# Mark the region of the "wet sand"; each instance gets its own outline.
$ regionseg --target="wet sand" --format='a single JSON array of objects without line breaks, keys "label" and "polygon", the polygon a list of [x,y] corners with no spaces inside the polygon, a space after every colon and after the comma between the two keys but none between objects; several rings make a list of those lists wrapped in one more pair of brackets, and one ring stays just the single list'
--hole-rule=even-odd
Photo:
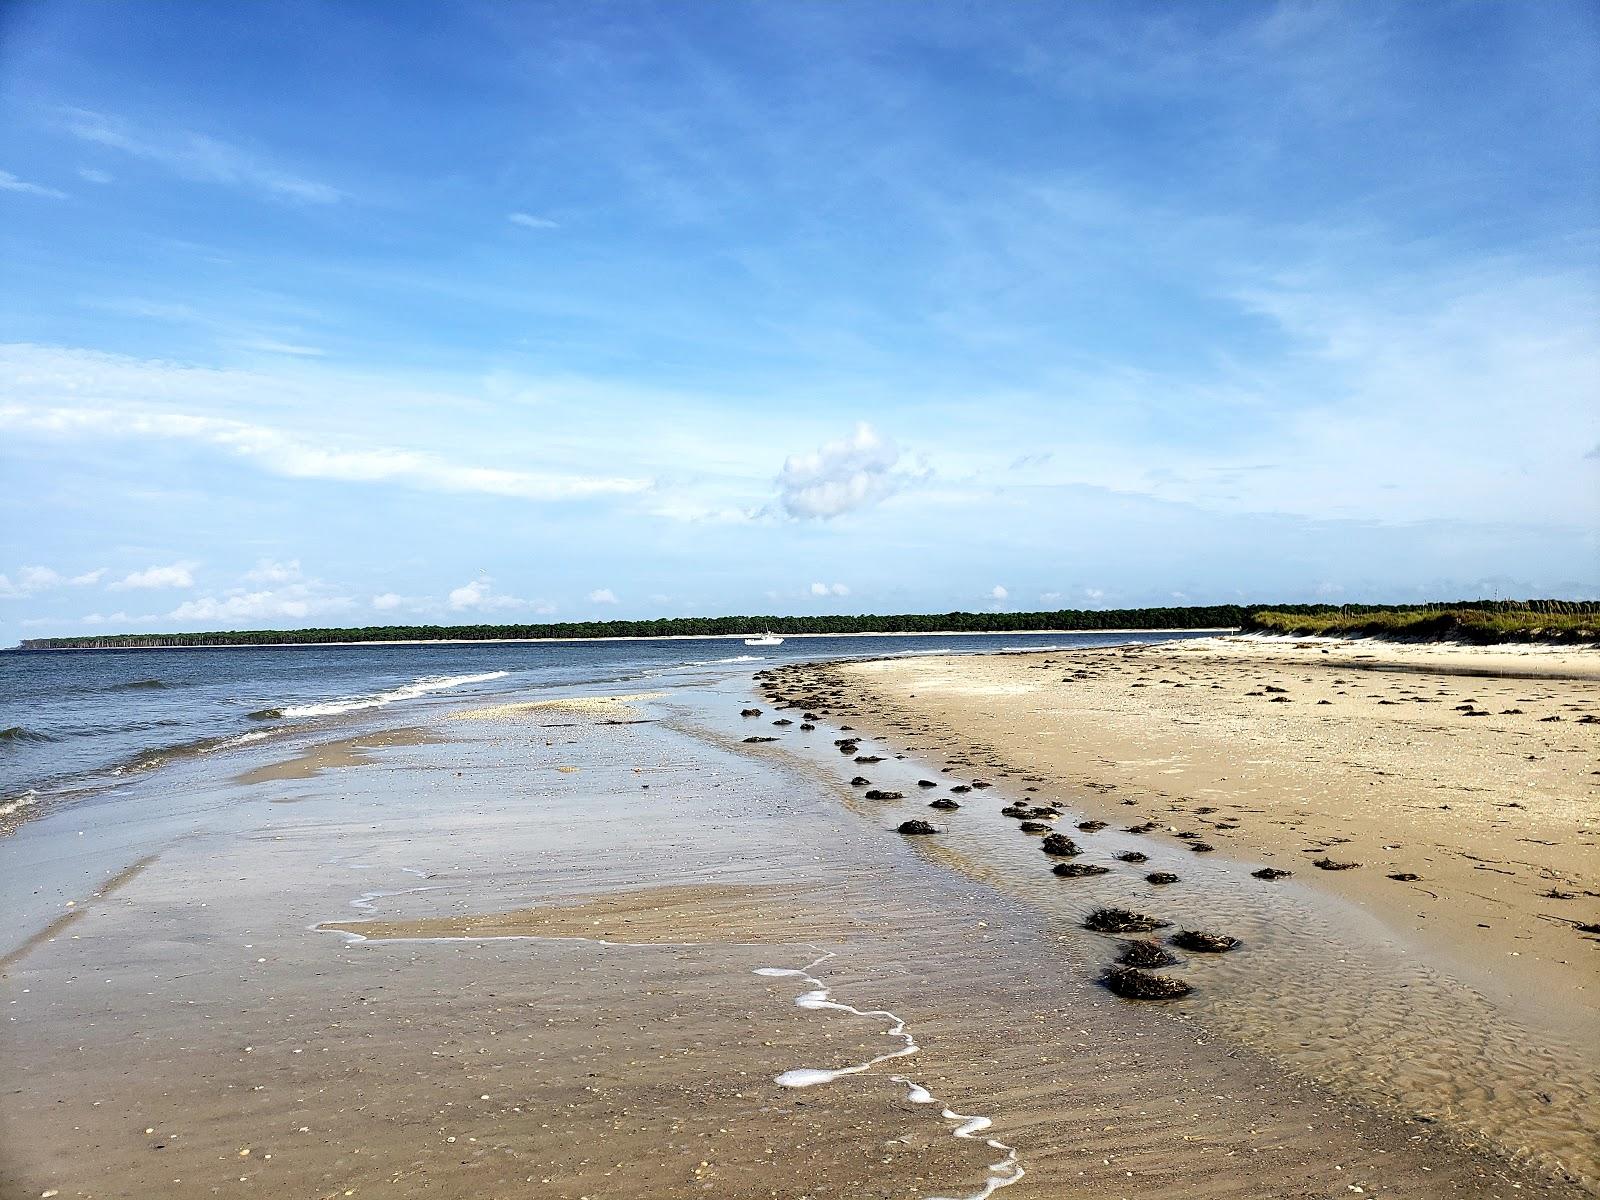
[{"label": "wet sand", "polygon": [[[940,824],[967,823],[936,838],[900,838],[894,825],[925,808],[914,779],[930,769],[887,742],[863,744],[864,766],[838,753],[827,721],[808,731],[754,720],[779,741],[752,746],[746,680],[629,704],[484,712],[430,732],[314,754],[245,781],[185,777],[183,803],[217,815],[214,824],[165,842],[115,885],[78,898],[74,919],[16,947],[4,969],[6,1090],[0,1096],[0,1196],[294,1195],[875,1197],[1272,1196],[1577,1194],[1441,1122],[1401,1118],[1217,1032],[1204,1005],[1134,1005],[1110,996],[1095,980],[1120,941],[1079,928],[1086,898],[1043,900],[1024,886],[1012,828],[991,810],[1029,785],[1010,780]],[[1223,995],[1243,956],[1191,967],[1204,995]],[[847,779],[861,769],[913,793],[900,801],[865,801]]]}]

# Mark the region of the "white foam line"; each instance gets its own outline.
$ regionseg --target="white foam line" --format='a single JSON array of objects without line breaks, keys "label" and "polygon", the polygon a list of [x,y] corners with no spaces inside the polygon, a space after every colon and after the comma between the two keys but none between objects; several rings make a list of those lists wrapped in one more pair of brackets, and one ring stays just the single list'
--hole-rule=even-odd
[{"label": "white foam line", "polygon": [[[755,968],[754,975],[771,978],[799,978],[813,987],[795,998],[795,1006],[810,1010],[836,1010],[863,1017],[880,1017],[892,1022],[885,1035],[902,1038],[903,1047],[852,1066],[832,1069],[798,1068],[783,1072],[773,1080],[781,1087],[800,1088],[825,1084],[846,1076],[864,1073],[881,1063],[919,1053],[920,1047],[907,1031],[905,1020],[888,1010],[863,1010],[832,1000],[830,989],[811,972],[837,955],[828,951],[800,968]],[[579,942],[610,948],[697,948],[716,945],[760,946],[756,943],[657,942],[627,943],[574,935],[457,935],[381,938],[383,942],[435,943],[504,941]],[[989,1137],[984,1144],[1005,1154],[1003,1158],[989,1165],[985,1183],[979,1191],[963,1197],[928,1197],[924,1200],[987,1200],[993,1193],[1022,1179],[1026,1173],[1014,1147]],[[941,1117],[956,1123],[951,1132],[955,1138],[974,1139],[992,1126],[991,1118],[958,1113],[943,1106]],[[443,889],[445,885],[428,885],[415,888],[366,892],[349,902],[350,906],[370,912],[379,899]],[[893,1075],[888,1078],[907,1088],[907,1101],[919,1104],[940,1103],[930,1090],[905,1075]],[[340,934],[349,946],[372,940],[352,929],[328,929],[323,922],[307,927],[314,932]],[[402,867],[402,871],[427,879],[431,875],[416,868]],[[343,863],[354,869],[370,869],[371,863]]]},{"label": "white foam line", "polygon": [[[864,1073],[880,1063],[919,1053],[920,1047],[906,1030],[905,1020],[888,1010],[862,1010],[832,1000],[830,990],[810,972],[836,955],[830,952],[799,969],[761,968],[753,972],[759,976],[802,979],[814,987],[796,998],[795,1005],[808,1009],[831,1009],[865,1017],[880,1017],[892,1022],[885,1034],[903,1039],[905,1047],[856,1065],[832,1069],[800,1068],[787,1071],[774,1078],[781,1087],[801,1088],[829,1083],[841,1077]],[[998,1190],[1019,1181],[1025,1174],[1014,1147],[994,1139],[983,1139],[990,1148],[1003,1151],[1006,1157],[988,1166],[988,1176],[982,1189],[959,1200],[984,1200]],[[943,1118],[957,1123],[951,1136],[972,1140],[993,1125],[989,1117],[960,1114],[946,1107],[941,1110]],[[908,1101],[920,1104],[938,1103],[926,1087],[903,1075],[892,1075],[891,1080],[906,1087]],[[956,1200],[948,1197],[930,1197],[926,1200]]]}]

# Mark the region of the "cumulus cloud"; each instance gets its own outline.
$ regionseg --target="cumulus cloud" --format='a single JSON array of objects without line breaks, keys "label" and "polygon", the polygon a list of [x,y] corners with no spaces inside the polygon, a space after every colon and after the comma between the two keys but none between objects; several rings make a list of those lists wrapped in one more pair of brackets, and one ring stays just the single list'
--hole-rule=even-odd
[{"label": "cumulus cloud", "polygon": [[801,519],[827,519],[880,502],[905,481],[894,471],[901,453],[892,441],[882,437],[865,422],[858,424],[850,436],[823,444],[815,452],[787,457],[777,479],[780,506],[789,516]]},{"label": "cumulus cloud", "polygon": [[559,223],[551,219],[520,211],[510,213],[507,218],[510,223],[526,228],[544,230],[559,228]]},{"label": "cumulus cloud", "polygon": [[652,482],[645,479],[547,474],[453,463],[422,452],[395,448],[340,449],[273,428],[229,419],[188,414],[100,409],[42,408],[16,404],[0,404],[0,430],[55,436],[137,437],[192,442],[214,447],[276,475],[360,483],[393,483],[425,490],[483,494],[543,501],[579,499],[608,494],[632,494],[649,490]]},{"label": "cumulus cloud", "polygon": [[400,607],[403,602],[403,598],[392,591],[372,596],[370,603],[373,608],[380,611],[389,611]]},{"label": "cumulus cloud", "polygon": [[530,607],[530,600],[496,591],[493,586],[492,578],[487,575],[452,590],[447,597],[447,603],[450,609],[457,611],[492,611],[512,609],[522,609]]},{"label": "cumulus cloud", "polygon": [[66,199],[66,193],[59,190],[34,183],[20,178],[10,172],[0,171],[0,190],[55,199]]},{"label": "cumulus cloud", "polygon": [[350,609],[354,602],[348,597],[330,594],[314,581],[282,587],[252,590],[234,589],[220,595],[206,596],[182,603],[168,614],[169,619],[182,622],[233,623],[287,619],[301,620],[320,613],[334,613]]},{"label": "cumulus cloud", "polygon": [[991,590],[990,595],[992,599],[998,602],[1005,602],[1009,597],[1009,592],[1007,588],[1002,585],[997,584]]},{"label": "cumulus cloud", "polygon": [[611,605],[618,603],[617,597],[610,588],[599,588],[590,592],[588,598],[591,603]]},{"label": "cumulus cloud", "polygon": [[193,571],[196,564],[191,562],[181,562],[168,565],[153,566],[129,574],[109,585],[113,590],[170,588],[190,588],[194,586]]},{"label": "cumulus cloud", "polygon": [[102,568],[68,577],[52,568],[34,565],[20,567],[14,580],[8,574],[0,574],[0,598],[19,598],[29,596],[44,590],[65,586],[85,586],[97,583],[107,572]]},{"label": "cumulus cloud", "polygon": [[850,590],[848,586],[842,583],[827,584],[822,582],[815,582],[810,585],[810,591],[813,596],[821,597],[832,596],[845,596],[849,594]]}]

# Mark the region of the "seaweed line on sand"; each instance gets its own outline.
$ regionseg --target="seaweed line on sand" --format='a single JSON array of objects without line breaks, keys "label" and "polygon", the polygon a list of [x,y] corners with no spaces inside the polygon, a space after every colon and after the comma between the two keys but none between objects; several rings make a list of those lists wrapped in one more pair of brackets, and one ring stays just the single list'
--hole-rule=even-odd
[{"label": "seaweed line on sand", "polygon": [[[794,1000],[796,1006],[810,1010],[833,1010],[864,1017],[880,1017],[892,1022],[886,1034],[903,1039],[905,1046],[855,1065],[835,1069],[797,1068],[781,1073],[773,1082],[788,1088],[803,1088],[828,1083],[845,1076],[865,1073],[881,1063],[919,1053],[920,1048],[906,1028],[906,1022],[890,1010],[862,1010],[832,1000],[830,990],[812,972],[837,954],[829,950],[801,968],[760,967],[752,973],[768,978],[798,978],[812,987]],[[427,942],[498,941],[579,942],[610,948],[680,948],[726,945],[757,946],[761,943],[650,942],[630,943],[572,935],[511,934],[482,936],[452,935],[380,938],[378,942]],[[1026,1173],[1015,1148],[994,1138],[983,1138],[987,1147],[1004,1152],[1004,1157],[988,1166],[983,1188],[959,1200],[987,1200],[993,1193],[1022,1179]],[[993,1125],[988,1116],[962,1114],[943,1106],[940,1116],[956,1124],[950,1135],[962,1139],[976,1139]],[[377,900],[440,889],[446,885],[426,885],[406,889],[364,892],[349,902],[350,906],[371,913]],[[907,1100],[919,1104],[939,1103],[926,1087],[903,1075],[891,1075],[890,1080],[907,1088]],[[340,934],[348,945],[373,941],[355,930],[329,927],[329,921],[308,925],[311,932]],[[398,870],[428,879],[430,873],[403,866]],[[373,864],[342,862],[352,869],[370,869]],[[924,1200],[958,1200],[953,1197],[931,1196]]]}]

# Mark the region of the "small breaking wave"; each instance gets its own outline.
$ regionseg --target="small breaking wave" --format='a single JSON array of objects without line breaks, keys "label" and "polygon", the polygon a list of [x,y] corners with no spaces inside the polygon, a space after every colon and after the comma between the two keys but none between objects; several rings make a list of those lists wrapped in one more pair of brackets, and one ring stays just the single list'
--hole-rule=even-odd
[{"label": "small breaking wave", "polygon": [[246,714],[248,720],[275,720],[283,718],[285,714],[283,708],[265,707]]},{"label": "small breaking wave", "polygon": [[47,743],[57,740],[49,735],[20,726],[13,726],[0,731],[0,745],[11,746],[38,743]]},{"label": "small breaking wave", "polygon": [[111,685],[104,690],[110,691],[149,690],[162,690],[170,686],[157,677],[124,682]]},{"label": "small breaking wave", "polygon": [[20,794],[10,797],[0,801],[0,818],[5,818],[34,803],[40,799],[40,793],[34,789],[30,789]]},{"label": "small breaking wave", "polygon": [[[324,702],[288,706],[281,709],[262,709],[260,713],[276,712],[280,717],[289,718],[336,715],[347,712],[379,707],[473,684],[486,682],[506,677],[509,671],[495,671],[471,675],[423,677],[399,688],[384,692],[364,696],[340,698]],[[273,719],[263,716],[256,719]]]}]

